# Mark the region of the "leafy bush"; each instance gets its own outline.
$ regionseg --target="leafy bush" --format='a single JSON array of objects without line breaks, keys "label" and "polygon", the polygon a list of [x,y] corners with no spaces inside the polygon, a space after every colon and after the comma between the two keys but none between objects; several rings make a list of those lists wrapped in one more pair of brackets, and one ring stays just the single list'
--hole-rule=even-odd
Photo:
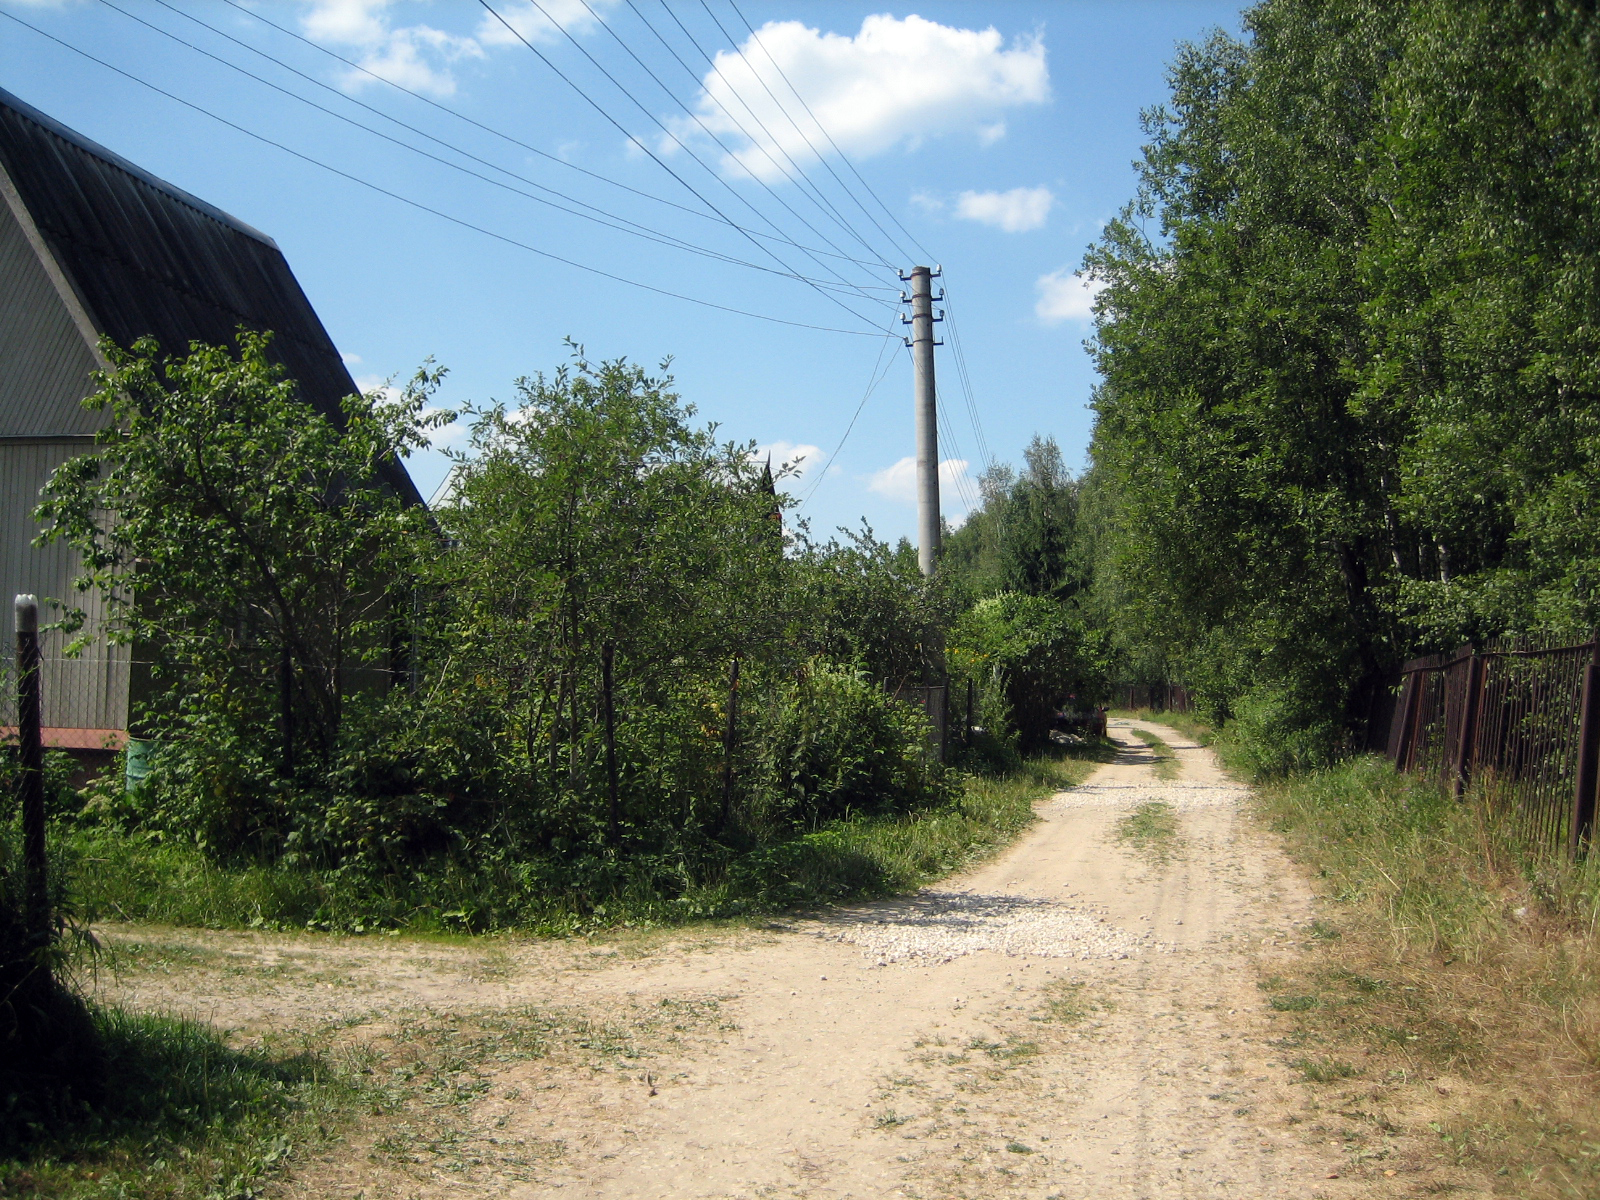
[{"label": "leafy bush", "polygon": [[855,816],[905,811],[917,805],[936,802],[943,796],[924,715],[919,707],[895,702],[861,674],[812,662],[794,679],[766,690],[753,716],[743,770],[742,787],[749,822],[756,828],[791,827],[814,829],[826,822]]}]

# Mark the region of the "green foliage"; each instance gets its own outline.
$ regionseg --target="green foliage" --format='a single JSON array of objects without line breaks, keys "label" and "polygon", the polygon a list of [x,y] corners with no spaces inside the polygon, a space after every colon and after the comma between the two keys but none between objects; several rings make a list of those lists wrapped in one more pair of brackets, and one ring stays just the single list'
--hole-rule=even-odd
[{"label": "green foliage", "polygon": [[377,683],[362,668],[387,668],[397,598],[425,531],[424,517],[381,481],[386,466],[426,441],[424,403],[441,374],[423,371],[396,401],[378,393],[348,398],[338,421],[313,410],[269,355],[270,335],[240,332],[235,351],[195,344],[186,357],[166,357],[148,338],[125,350],[107,341],[101,350],[112,364],[85,405],[109,416],[94,452],[71,458],[52,474],[37,514],[44,527],[39,542],[63,541],[81,555],[80,591],[98,591],[106,610],[104,627],[84,630],[85,610],[69,610],[62,624],[92,636],[133,643],[150,671],[139,729],[168,743],[163,804],[218,853],[275,850],[289,831],[290,792],[319,780],[337,751],[351,690]]},{"label": "green foliage", "polygon": [[1168,104],[1149,113],[1139,195],[1085,262],[1103,284],[1095,352],[1101,373],[1091,475],[1084,488],[1097,564],[1097,610],[1111,614],[1125,663],[1186,680],[1213,720],[1237,716],[1262,770],[1327,762],[1399,659],[1506,632],[1576,633],[1597,623],[1594,496],[1597,401],[1595,185],[1600,176],[1600,27],[1590,6],[1475,3],[1393,6],[1369,0],[1267,0],[1247,12],[1243,41],[1220,35],[1179,50]]},{"label": "green foliage", "polygon": [[799,679],[766,689],[750,723],[748,756],[742,766],[743,792],[747,797],[747,820],[758,829],[771,823],[815,830],[822,823],[856,816],[905,812],[940,795],[943,786],[933,762],[926,722],[920,709],[896,703],[859,672],[838,670],[817,662],[800,673]]},{"label": "green foliage", "polygon": [[984,725],[1015,736],[1024,752],[1032,753],[1048,741],[1053,715],[1062,705],[1084,709],[1103,698],[1106,672],[1101,637],[1086,627],[1082,619],[1056,599],[1006,591],[979,601],[957,622],[950,636],[950,655],[956,680],[975,679],[985,686]]}]

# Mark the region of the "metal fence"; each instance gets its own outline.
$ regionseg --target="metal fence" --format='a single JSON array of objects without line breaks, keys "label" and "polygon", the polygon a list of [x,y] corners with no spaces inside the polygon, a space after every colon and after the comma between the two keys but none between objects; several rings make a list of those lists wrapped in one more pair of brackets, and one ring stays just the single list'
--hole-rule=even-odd
[{"label": "metal fence", "polygon": [[1111,688],[1111,707],[1126,709],[1148,709],[1170,712],[1189,712],[1191,708],[1191,697],[1188,689],[1182,685],[1172,684],[1145,685],[1131,684],[1114,684]]},{"label": "metal fence", "polygon": [[1400,692],[1390,724],[1386,751],[1399,769],[1441,780],[1459,797],[1472,784],[1521,837],[1533,845],[1582,852],[1592,837],[1597,779],[1600,775],[1600,644],[1592,641],[1579,645],[1542,648],[1509,641],[1413,660],[1403,666]]},{"label": "metal fence", "polygon": [[[125,740],[131,663],[125,650],[119,653],[68,658],[58,653],[44,653],[41,662],[41,703],[45,746],[83,751],[120,748]],[[15,674],[13,648],[8,645],[0,655],[0,739],[14,734],[16,723]]]}]

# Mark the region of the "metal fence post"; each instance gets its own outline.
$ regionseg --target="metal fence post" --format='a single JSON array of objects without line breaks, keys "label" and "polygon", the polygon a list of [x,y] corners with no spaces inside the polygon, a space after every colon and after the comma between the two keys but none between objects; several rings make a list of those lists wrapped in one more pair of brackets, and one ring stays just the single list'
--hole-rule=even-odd
[{"label": "metal fence post", "polygon": [[1470,781],[1485,671],[1485,658],[1474,649],[1469,660],[1462,711],[1462,725],[1456,750],[1456,768],[1452,791],[1457,799],[1463,795]]},{"label": "metal fence post", "polygon": [[1421,698],[1422,684],[1420,671],[1407,671],[1404,678],[1402,712],[1397,741],[1391,753],[1396,769],[1403,772],[1408,768],[1410,755]]},{"label": "metal fence post", "polygon": [[28,938],[41,947],[49,941],[50,916],[47,872],[42,739],[41,664],[38,634],[38,604],[33,594],[18,594],[14,602],[15,619],[19,756],[20,760],[19,793],[23,834],[24,916]]},{"label": "metal fence post", "polygon": [[1585,853],[1592,840],[1596,806],[1597,783],[1600,779],[1600,631],[1596,631],[1590,663],[1585,666],[1582,686],[1577,764],[1574,796],[1569,833],[1569,847],[1575,857]]}]

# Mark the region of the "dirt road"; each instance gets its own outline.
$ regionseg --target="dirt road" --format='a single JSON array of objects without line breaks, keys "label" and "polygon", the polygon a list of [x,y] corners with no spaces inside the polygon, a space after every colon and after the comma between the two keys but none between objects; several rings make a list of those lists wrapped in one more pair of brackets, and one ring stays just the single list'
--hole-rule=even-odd
[{"label": "dirt road", "polygon": [[1247,793],[1219,773],[1209,752],[1165,728],[1145,725],[1174,747],[1178,772],[1164,781],[1130,721],[1111,722],[1121,753],[1086,784],[1039,805],[1041,821],[1008,852],[975,872],[914,897],[733,933],[641,937],[607,946],[520,942],[483,945],[136,930],[117,934],[130,967],[105,986],[121,1002],[174,1008],[220,1023],[245,1039],[284,1030],[338,1028],[339,1045],[368,1054],[380,1074],[410,1062],[439,1082],[437,1101],[400,1103],[291,1175],[293,1196],[720,1197],[1331,1197],[1391,1195],[1396,1149],[1349,1132],[1299,1083],[1257,983],[1276,955],[1293,953],[1311,916],[1310,895],[1272,843],[1240,810]]}]

